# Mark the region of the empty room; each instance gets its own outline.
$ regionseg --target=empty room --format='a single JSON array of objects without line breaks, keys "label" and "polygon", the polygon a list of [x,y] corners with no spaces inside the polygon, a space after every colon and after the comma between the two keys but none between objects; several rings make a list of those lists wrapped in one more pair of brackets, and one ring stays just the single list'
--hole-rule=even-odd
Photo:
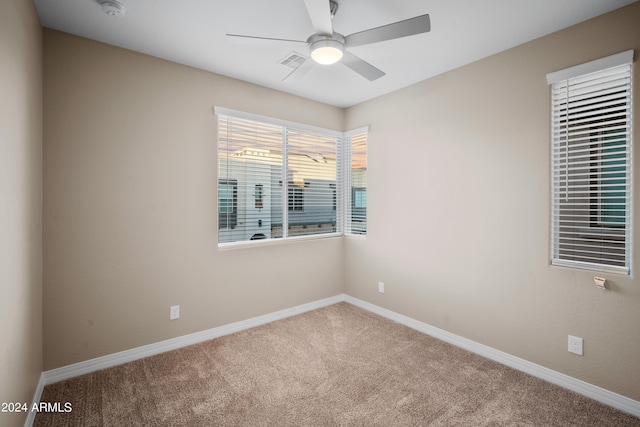
[{"label": "empty room", "polygon": [[8,0],[0,13],[0,199],[0,284],[3,306],[0,316],[0,426],[26,426],[517,425],[640,426],[640,266],[637,153],[640,3],[633,0],[452,1],[392,0],[192,0]]}]

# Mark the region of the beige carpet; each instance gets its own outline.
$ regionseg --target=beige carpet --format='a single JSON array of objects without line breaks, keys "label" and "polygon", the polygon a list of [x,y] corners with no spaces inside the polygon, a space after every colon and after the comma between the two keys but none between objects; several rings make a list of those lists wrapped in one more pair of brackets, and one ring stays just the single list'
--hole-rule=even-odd
[{"label": "beige carpet", "polygon": [[51,402],[72,402],[71,413],[38,413],[34,426],[427,426],[640,426],[640,420],[588,399],[435,339],[346,303],[331,306],[231,335],[47,386],[40,400]]}]

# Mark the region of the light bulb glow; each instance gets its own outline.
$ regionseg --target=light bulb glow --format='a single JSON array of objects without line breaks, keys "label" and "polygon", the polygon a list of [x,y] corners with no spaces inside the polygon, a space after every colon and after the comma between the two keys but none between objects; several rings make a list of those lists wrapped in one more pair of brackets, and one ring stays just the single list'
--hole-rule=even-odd
[{"label": "light bulb glow", "polygon": [[323,65],[330,65],[335,63],[339,61],[343,56],[343,52],[335,47],[325,46],[326,47],[321,47],[314,50],[311,55],[314,61]]},{"label": "light bulb glow", "polygon": [[344,45],[338,41],[329,39],[325,39],[323,40],[318,40],[310,43],[311,57],[316,62],[323,65],[330,65],[336,63],[342,59],[343,53]]}]

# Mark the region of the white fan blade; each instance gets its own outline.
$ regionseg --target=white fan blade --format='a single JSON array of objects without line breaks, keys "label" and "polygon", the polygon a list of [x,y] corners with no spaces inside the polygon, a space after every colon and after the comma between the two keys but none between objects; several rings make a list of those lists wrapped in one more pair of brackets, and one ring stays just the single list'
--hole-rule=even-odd
[{"label": "white fan blade", "polygon": [[354,55],[349,52],[345,51],[341,62],[346,66],[357,73],[371,81],[377,80],[378,78],[383,77],[385,73],[367,62]]},{"label": "white fan blade", "polygon": [[295,69],[290,72],[282,81],[286,83],[290,83],[298,81],[307,74],[307,72],[311,69],[313,65],[313,61],[308,58]]},{"label": "white fan blade", "polygon": [[229,39],[235,42],[248,42],[253,44],[266,41],[267,42],[277,41],[278,42],[283,42],[306,43],[306,41],[298,40],[287,39],[264,37],[254,36],[234,34],[225,34]]},{"label": "white fan blade", "polygon": [[349,35],[345,37],[345,43],[347,47],[354,47],[404,37],[429,32],[431,28],[429,14],[420,16],[390,24],[356,33]]},{"label": "white fan blade", "polygon": [[311,21],[316,33],[322,35],[333,35],[333,29],[329,0],[305,0],[305,4]]}]

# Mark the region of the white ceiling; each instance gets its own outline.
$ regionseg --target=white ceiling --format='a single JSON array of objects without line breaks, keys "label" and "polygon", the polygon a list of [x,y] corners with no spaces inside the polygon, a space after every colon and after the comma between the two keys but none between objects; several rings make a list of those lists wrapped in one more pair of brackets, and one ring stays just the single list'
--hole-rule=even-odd
[{"label": "white ceiling", "polygon": [[306,45],[286,42],[238,43],[226,37],[226,33],[304,40],[314,32],[303,0],[119,0],[128,9],[123,17],[110,17],[103,12],[98,0],[33,0],[43,26],[265,86],[340,107],[346,107],[390,92],[632,3],[637,0],[339,0],[339,9],[333,21],[335,31],[345,35],[428,13],[431,19],[431,32],[414,36],[354,48],[350,51],[385,72],[385,76],[371,83],[341,64],[326,66],[316,64],[299,81],[283,83],[282,79],[292,70],[278,62],[294,51],[308,55]]}]

